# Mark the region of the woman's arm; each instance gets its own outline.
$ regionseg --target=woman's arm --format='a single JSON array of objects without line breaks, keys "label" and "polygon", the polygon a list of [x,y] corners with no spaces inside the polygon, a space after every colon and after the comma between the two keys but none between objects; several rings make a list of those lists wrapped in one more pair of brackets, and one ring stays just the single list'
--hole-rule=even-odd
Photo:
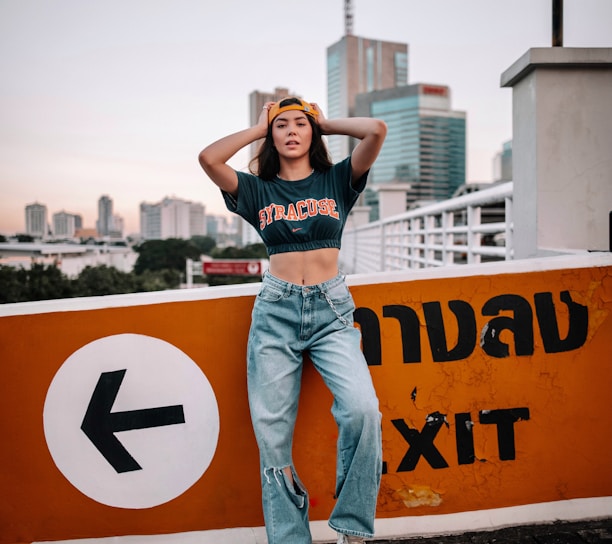
[{"label": "woman's arm", "polygon": [[199,157],[200,165],[213,182],[222,190],[236,196],[238,188],[238,178],[234,169],[230,167],[227,163],[231,157],[244,147],[266,136],[268,127],[268,103],[261,114],[257,124],[251,127],[224,137],[209,145],[200,152]]},{"label": "woman's arm", "polygon": [[336,119],[326,119],[315,103],[315,106],[319,112],[318,121],[321,128],[324,134],[345,135],[359,139],[360,141],[353,151],[351,160],[353,179],[357,180],[366,172],[368,171],[376,159],[382,146],[387,133],[387,128],[386,123],[381,120],[374,118],[360,117]]}]

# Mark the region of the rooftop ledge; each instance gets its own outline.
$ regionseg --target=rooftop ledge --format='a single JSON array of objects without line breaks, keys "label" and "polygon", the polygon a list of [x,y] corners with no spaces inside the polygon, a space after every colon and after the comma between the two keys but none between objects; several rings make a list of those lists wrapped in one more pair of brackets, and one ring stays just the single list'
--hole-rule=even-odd
[{"label": "rooftop ledge", "polygon": [[[451,265],[442,267],[399,270],[397,271],[347,275],[347,284],[351,286],[412,281],[423,279],[443,279],[470,276],[486,276],[490,275],[568,269],[612,267],[612,252],[601,252],[576,251],[572,254],[535,258],[474,264]],[[0,319],[10,316],[103,309],[120,307],[141,306],[180,302],[189,302],[212,299],[255,296],[260,288],[260,283],[247,283],[227,286],[203,287],[142,293],[121,294],[100,296],[0,304]]]},{"label": "rooftop ledge", "polygon": [[501,87],[511,87],[537,68],[612,68],[612,48],[582,48],[560,47],[549,47],[545,48],[531,48],[501,75]]}]

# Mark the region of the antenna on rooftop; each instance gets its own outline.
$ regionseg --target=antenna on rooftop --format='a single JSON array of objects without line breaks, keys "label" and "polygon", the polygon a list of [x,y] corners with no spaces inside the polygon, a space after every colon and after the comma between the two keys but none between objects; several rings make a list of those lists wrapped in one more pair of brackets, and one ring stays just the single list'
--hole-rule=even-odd
[{"label": "antenna on rooftop", "polygon": [[559,47],[563,46],[563,0],[553,0],[552,15],[552,47]]},{"label": "antenna on rooftop", "polygon": [[345,24],[345,35],[349,36],[353,34],[353,11],[352,0],[344,0]]}]

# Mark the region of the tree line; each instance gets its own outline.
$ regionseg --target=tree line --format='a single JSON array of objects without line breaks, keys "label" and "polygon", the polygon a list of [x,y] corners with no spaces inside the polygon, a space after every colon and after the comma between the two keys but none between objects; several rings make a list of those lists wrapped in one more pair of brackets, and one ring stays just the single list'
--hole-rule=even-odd
[{"label": "tree line", "polygon": [[[115,268],[105,265],[85,267],[76,278],[69,278],[55,265],[34,264],[28,269],[0,265],[0,303],[8,303],[79,297],[96,296],[156,291],[178,288],[184,279],[187,259],[199,260],[203,254],[216,258],[267,258],[264,244],[255,244],[241,248],[217,248],[215,240],[207,236],[195,236],[188,240],[180,239],[150,240],[134,246],[134,250],[139,254],[132,272],[123,272]],[[242,278],[218,276],[209,278],[195,277],[194,282],[205,282],[211,285],[219,285],[252,281],[259,281],[259,278]]]}]

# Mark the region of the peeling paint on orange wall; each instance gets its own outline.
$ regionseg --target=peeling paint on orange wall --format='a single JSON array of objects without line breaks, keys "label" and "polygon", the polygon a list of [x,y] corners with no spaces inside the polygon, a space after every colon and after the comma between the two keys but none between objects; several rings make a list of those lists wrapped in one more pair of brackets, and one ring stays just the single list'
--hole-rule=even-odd
[{"label": "peeling paint on orange wall", "polygon": [[[258,459],[248,411],[244,359],[253,295],[135,306],[0,317],[0,358],[4,375],[0,385],[0,421],[4,447],[0,449],[0,486],[5,492],[0,514],[0,544],[22,540],[37,541],[135,534],[157,534],[262,525]],[[377,517],[454,513],[574,498],[612,496],[612,400],[612,267],[601,267],[434,279],[351,286],[357,308],[355,315],[382,411],[384,468]],[[44,402],[59,371],[85,346],[123,334],[162,340],[196,365],[209,382],[216,399],[220,424],[213,459],[200,478],[176,497],[149,507],[110,506],[76,488],[58,468],[48,446],[43,427]],[[295,439],[295,465],[310,494],[311,520],[326,520],[334,504],[335,452],[336,430],[330,411],[332,398],[311,364],[306,365]],[[164,446],[156,433],[188,432],[189,413],[185,402],[185,423],[159,429],[116,433],[135,457],[140,444]],[[64,392],[66,406],[79,401],[85,414],[98,374],[84,389],[77,381]],[[81,463],[100,462],[100,454],[83,437],[73,447],[86,449]],[[102,461],[94,485],[124,479]],[[121,354],[96,363],[101,368],[100,379],[121,368]],[[121,397],[122,407],[153,408],[137,392]],[[143,473],[154,484],[159,476],[140,460]],[[155,398],[168,396],[161,382]],[[156,380],[154,366],[144,380]],[[86,368],[91,362],[84,358],[77,368]]]},{"label": "peeling paint on orange wall", "polygon": [[[608,430],[612,420],[612,331],[609,269],[578,270],[463,278],[360,287],[353,290],[358,307],[367,308],[361,324],[365,349],[376,363],[371,369],[382,404],[385,466],[379,504],[379,516],[458,512],[591,496],[607,496],[612,492],[612,436]],[[414,489],[427,490],[426,499],[418,502]],[[378,325],[380,342],[372,331]]]}]

